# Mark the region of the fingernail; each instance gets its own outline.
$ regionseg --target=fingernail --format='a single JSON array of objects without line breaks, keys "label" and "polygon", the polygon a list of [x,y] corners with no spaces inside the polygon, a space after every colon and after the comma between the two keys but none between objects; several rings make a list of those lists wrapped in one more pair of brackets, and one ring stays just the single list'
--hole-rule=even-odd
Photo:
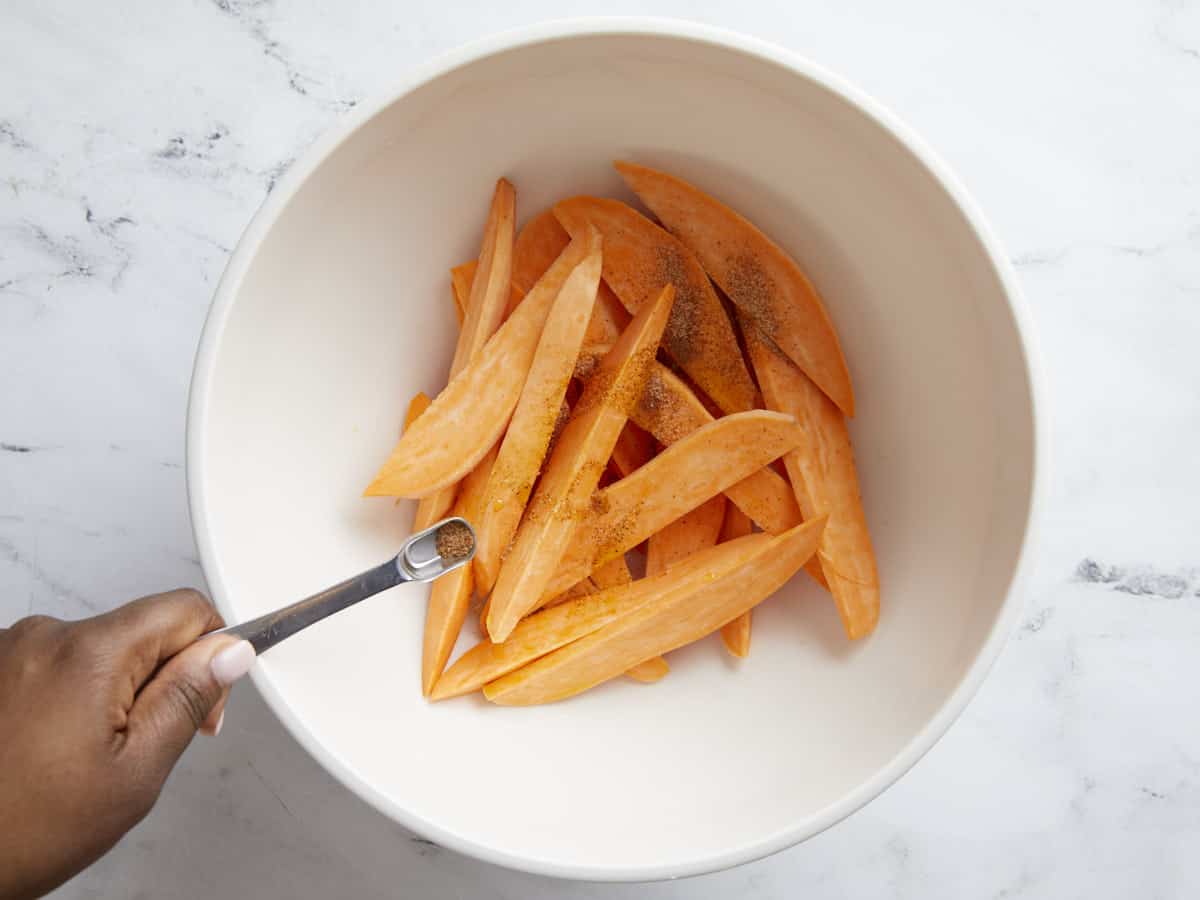
[{"label": "fingernail", "polygon": [[211,661],[211,670],[215,679],[223,686],[229,686],[245,675],[255,661],[256,655],[252,645],[248,641],[242,640],[216,654]]},{"label": "fingernail", "polygon": [[212,737],[218,736],[223,726],[224,718],[225,714],[223,709],[215,725],[211,730],[206,728],[201,729],[202,733]]}]

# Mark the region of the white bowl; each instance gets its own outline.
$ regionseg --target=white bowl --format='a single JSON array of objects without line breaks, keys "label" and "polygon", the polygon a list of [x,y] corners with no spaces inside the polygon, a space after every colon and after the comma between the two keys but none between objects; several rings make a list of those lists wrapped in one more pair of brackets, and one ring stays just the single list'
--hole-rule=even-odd
[{"label": "white bowl", "polygon": [[883,585],[882,619],[874,636],[853,646],[843,638],[831,601],[800,577],[756,610],[752,654],[734,664],[713,638],[671,655],[672,674],[654,687],[619,680],[568,702],[532,709],[495,708],[474,697],[428,705],[417,686],[425,589],[400,588],[294,637],[259,661],[253,680],[294,736],[341,781],[389,816],[438,843],[504,866],[571,878],[630,880],[683,876],[738,864],[801,841],[851,813],[894,781],[937,740],[976,690],[1020,611],[1013,593],[1035,505],[1040,437],[1026,313],[1005,260],[968,198],[940,162],[877,103],[807,61],[747,38],[676,22],[601,20],[545,25],[475,43],[421,69],[381,102],[354,111],[292,167],[243,236],[217,292],[199,349],[189,413],[188,476],[194,527],[207,579],[224,617],[241,621],[332,583],[392,555],[410,523],[411,507],[359,495],[395,439],[408,396],[442,386],[456,333],[446,269],[475,254],[494,179],[506,174],[516,186],[521,220],[562,196],[585,192],[627,196],[609,161],[621,157],[661,167],[691,180],[743,212],[792,253],[817,283],[838,326],[856,384],[859,412],[852,429]]}]

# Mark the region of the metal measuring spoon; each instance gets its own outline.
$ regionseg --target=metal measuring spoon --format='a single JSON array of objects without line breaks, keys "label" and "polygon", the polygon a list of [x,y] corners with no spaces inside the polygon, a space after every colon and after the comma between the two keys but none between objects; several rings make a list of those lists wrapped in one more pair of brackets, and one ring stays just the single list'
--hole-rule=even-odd
[{"label": "metal measuring spoon", "polygon": [[244,623],[223,628],[209,634],[228,634],[247,640],[259,654],[316,622],[398,584],[409,582],[427,582],[469,563],[475,554],[475,534],[470,524],[463,518],[453,517],[437,523],[407,540],[396,557],[312,596]]}]

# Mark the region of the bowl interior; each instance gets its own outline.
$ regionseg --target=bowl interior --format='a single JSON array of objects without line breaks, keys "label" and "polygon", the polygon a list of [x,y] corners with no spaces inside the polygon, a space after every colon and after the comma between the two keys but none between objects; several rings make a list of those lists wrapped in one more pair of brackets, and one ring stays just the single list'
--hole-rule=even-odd
[{"label": "bowl interior", "polygon": [[826,298],[850,362],[861,410],[851,427],[885,595],[878,633],[853,647],[844,640],[831,601],[801,576],[755,611],[752,654],[734,663],[715,637],[670,655],[672,673],[653,687],[621,679],[569,702],[533,709],[497,709],[474,697],[430,706],[420,696],[418,678],[425,589],[398,588],[287,642],[261,660],[258,684],[303,742],[369,801],[434,838],[511,866],[590,877],[645,877],[701,871],[746,859],[811,834],[880,790],[932,739],[933,723],[973,667],[1004,609],[1031,502],[1034,426],[1025,356],[1000,277],[963,212],[931,172],[885,127],[818,80],[738,49],[702,40],[646,34],[592,34],[509,46],[438,76],[383,109],[339,145],[286,202],[243,271],[230,271],[208,332],[193,418],[191,474],[198,534],[212,588],[227,618],[248,618],[344,578],[394,553],[411,520],[412,506],[359,495],[393,444],[410,394],[441,388],[456,332],[447,268],[475,255],[493,180],[503,173],[516,184],[521,221],[563,196],[587,191],[628,198],[609,161],[623,157],[676,172],[741,210],[801,261]]}]

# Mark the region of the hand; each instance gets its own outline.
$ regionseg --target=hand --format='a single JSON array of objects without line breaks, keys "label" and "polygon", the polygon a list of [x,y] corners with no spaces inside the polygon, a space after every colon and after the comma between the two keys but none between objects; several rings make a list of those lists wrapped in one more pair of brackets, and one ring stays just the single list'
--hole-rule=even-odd
[{"label": "hand", "polygon": [[221,727],[229,686],[246,672],[255,658],[249,643],[222,635],[196,642],[204,634],[223,624],[206,598],[194,590],[180,590],[135,601],[104,615],[73,623],[36,615],[0,631],[0,874],[0,898],[39,897],[99,858],[151,810],[169,773],[197,730],[215,735]]}]

